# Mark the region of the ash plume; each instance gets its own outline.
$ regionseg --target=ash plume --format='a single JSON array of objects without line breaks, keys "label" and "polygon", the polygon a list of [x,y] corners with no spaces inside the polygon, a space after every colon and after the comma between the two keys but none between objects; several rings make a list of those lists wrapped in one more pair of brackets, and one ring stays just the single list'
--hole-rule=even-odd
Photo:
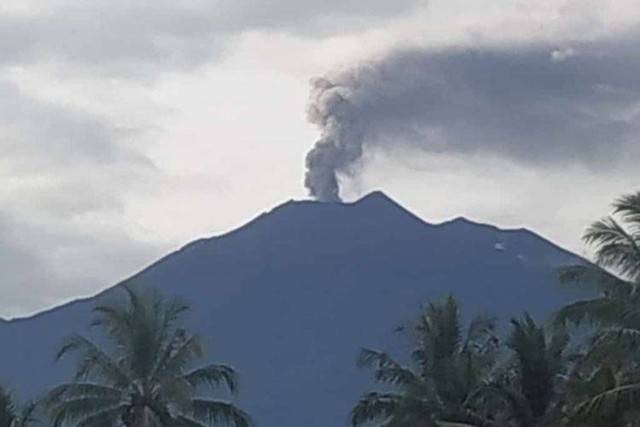
[{"label": "ash plume", "polygon": [[336,84],[327,78],[318,78],[311,81],[311,102],[308,109],[308,120],[319,127],[321,131],[320,137],[306,157],[306,163],[307,171],[305,179],[305,185],[312,196],[321,201],[329,202],[340,201],[338,179],[337,175],[339,171],[343,171],[362,155],[363,134],[362,127],[354,113],[355,109],[349,98],[350,88]]},{"label": "ash plume", "polygon": [[[640,58],[637,52],[638,33],[615,39],[568,44],[564,46],[542,44],[460,49],[431,50],[414,48],[394,51],[382,58],[312,82],[308,119],[320,128],[320,137],[307,155],[305,184],[311,196],[321,201],[340,201],[339,183],[355,173],[367,148],[390,151],[398,147],[414,149],[418,155],[485,155],[531,166],[550,168],[571,164],[595,170],[605,170],[622,161],[621,151],[640,155]],[[559,56],[560,51],[572,54]]]}]

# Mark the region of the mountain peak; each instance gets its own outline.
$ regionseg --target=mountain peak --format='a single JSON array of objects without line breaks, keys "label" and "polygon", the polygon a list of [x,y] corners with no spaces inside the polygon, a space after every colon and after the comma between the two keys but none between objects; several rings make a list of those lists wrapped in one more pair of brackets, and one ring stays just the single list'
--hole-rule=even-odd
[{"label": "mountain peak", "polygon": [[[539,317],[574,299],[574,294],[559,289],[552,278],[559,265],[576,264],[580,259],[531,234],[499,229],[460,218],[441,224],[427,224],[379,190],[354,201],[347,203],[325,203],[309,200],[286,202],[239,228],[220,236],[198,240],[167,256],[126,281],[132,284],[153,285],[166,295],[175,296],[193,306],[186,325],[207,340],[207,344],[215,343],[216,359],[231,362],[243,376],[242,406],[262,425],[323,427],[345,423],[354,400],[369,384],[369,378],[353,366],[353,356],[362,345],[383,349],[405,345],[389,331],[394,325],[403,324],[418,315],[422,302],[454,293],[469,314],[489,312],[506,320],[526,310]],[[35,396],[70,377],[74,366],[67,361],[52,367],[51,354],[67,334],[88,333],[93,305],[118,287],[114,287],[97,297],[73,302],[25,320],[0,323],[0,342],[4,343],[0,377],[25,397]],[[327,410],[316,411],[319,404]]]},{"label": "mountain peak", "polygon": [[377,190],[369,193],[365,195],[352,204],[369,203],[379,203],[383,204],[385,203],[389,203],[397,205],[398,204],[381,190]]},{"label": "mountain peak", "polygon": [[507,230],[494,225],[485,223],[470,219],[466,217],[462,216],[458,216],[440,223],[440,225],[446,226],[463,227],[484,228],[488,228],[500,231],[505,231]]},{"label": "mountain peak", "polygon": [[334,207],[353,206],[365,204],[370,205],[380,205],[378,206],[391,205],[401,207],[399,203],[394,200],[381,190],[376,190],[366,194],[355,201],[347,202],[342,201],[340,202],[325,202],[312,199],[304,199],[300,200],[292,199],[277,206],[273,210],[286,206],[294,205],[311,206],[309,205],[319,206]]},{"label": "mountain peak", "polygon": [[290,200],[259,216],[249,225],[267,228],[272,231],[276,229],[281,230],[281,226],[286,229],[295,228],[305,228],[309,230],[355,228],[373,231],[381,227],[422,227],[428,224],[381,191],[374,191],[355,201],[349,202],[328,203],[311,200]]}]

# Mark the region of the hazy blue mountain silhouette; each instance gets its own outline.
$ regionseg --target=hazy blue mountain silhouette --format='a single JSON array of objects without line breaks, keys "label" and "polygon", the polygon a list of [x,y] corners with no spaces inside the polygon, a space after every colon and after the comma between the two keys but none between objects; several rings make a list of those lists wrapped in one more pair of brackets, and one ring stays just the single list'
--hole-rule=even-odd
[{"label": "hazy blue mountain silhouette", "polygon": [[[460,219],[436,225],[425,223],[378,191],[352,204],[289,201],[234,231],[218,237],[198,240],[163,258],[131,279],[133,283],[153,284],[167,293],[180,296],[192,305],[191,326],[210,339],[209,351],[212,360],[232,363],[242,375],[239,401],[254,417],[259,425],[269,427],[323,427],[345,425],[350,407],[369,384],[369,374],[354,367],[359,347],[387,348],[404,344],[395,327],[415,317],[421,304],[429,297],[440,297],[451,291],[458,296],[466,313],[487,310],[503,318],[519,314],[525,309],[536,315],[545,314],[577,296],[555,284],[552,273],[557,266],[582,260],[526,229],[505,230]],[[73,332],[84,332],[95,300],[113,291],[117,286],[95,298],[74,302],[27,319],[0,322],[1,361],[0,377],[22,395],[33,395],[68,377],[69,364],[53,364],[53,354],[63,336]]]}]

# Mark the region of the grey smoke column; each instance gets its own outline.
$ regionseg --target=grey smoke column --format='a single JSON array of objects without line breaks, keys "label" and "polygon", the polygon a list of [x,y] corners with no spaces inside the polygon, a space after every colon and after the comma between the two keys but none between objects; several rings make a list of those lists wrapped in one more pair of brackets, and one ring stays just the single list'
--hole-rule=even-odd
[{"label": "grey smoke column", "polygon": [[560,50],[557,45],[527,44],[508,46],[483,46],[466,49],[398,49],[375,61],[358,65],[327,77],[312,81],[308,119],[320,128],[320,137],[306,159],[307,172],[305,184],[311,195],[322,201],[339,201],[339,177],[347,178],[357,172],[354,167],[368,148],[389,153],[401,147],[403,151],[413,150],[412,155],[485,156],[540,168],[566,167],[576,165],[595,171],[616,167],[640,154],[640,58],[637,52],[638,33],[614,39],[576,43]]},{"label": "grey smoke column", "polygon": [[327,78],[313,79],[308,112],[308,118],[311,123],[318,125],[321,131],[320,137],[306,157],[306,170],[305,185],[312,196],[321,201],[329,202],[340,201],[338,179],[337,174],[344,171],[362,155],[363,132],[362,127],[355,116],[352,102],[348,88],[334,83]]}]

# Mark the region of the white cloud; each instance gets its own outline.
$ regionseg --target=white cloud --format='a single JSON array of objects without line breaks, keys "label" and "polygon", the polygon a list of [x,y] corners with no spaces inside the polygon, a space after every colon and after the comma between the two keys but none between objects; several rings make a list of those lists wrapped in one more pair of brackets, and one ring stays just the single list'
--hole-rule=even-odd
[{"label": "white cloud", "polygon": [[557,62],[561,62],[566,60],[577,55],[579,53],[571,47],[567,47],[563,48],[554,49],[551,53],[551,60]]},{"label": "white cloud", "polygon": [[[338,68],[347,69],[357,62],[381,59],[397,49],[444,49],[484,45],[498,46],[533,42],[553,47],[546,50],[547,63],[556,49],[566,56],[569,47],[579,54],[551,65],[563,66],[583,58],[581,43],[618,37],[640,23],[640,11],[634,1],[563,0],[471,2],[460,0],[349,1],[311,2],[276,1],[270,8],[258,8],[250,1],[119,1],[26,0],[0,4],[0,176],[0,249],[4,283],[0,291],[0,315],[24,314],[79,295],[90,294],[133,272],[165,252],[195,238],[227,230],[289,197],[303,197],[304,156],[317,134],[304,118],[310,78]],[[468,173],[453,174],[443,167],[455,161],[458,168],[470,160],[451,156],[438,167],[424,167],[440,157],[421,157],[409,166],[403,153],[387,153],[367,166],[360,177],[347,183],[347,196],[353,197],[380,186],[430,219],[462,214],[507,224],[523,222],[577,248],[576,234],[588,219],[605,211],[610,197],[628,189],[632,175],[612,169],[593,176],[581,169],[544,175],[528,166],[519,168],[473,157]],[[607,113],[627,122],[636,119],[640,103],[615,101]],[[613,100],[623,99],[625,94],[605,80],[597,88]],[[575,186],[585,181],[596,195],[576,195]],[[515,183],[532,187],[533,195],[526,198]],[[586,105],[586,112],[597,117],[601,111]],[[537,208],[550,215],[534,215]],[[493,171],[482,179],[485,167]],[[432,135],[447,136],[434,128]],[[439,183],[426,189],[425,182]]]}]

